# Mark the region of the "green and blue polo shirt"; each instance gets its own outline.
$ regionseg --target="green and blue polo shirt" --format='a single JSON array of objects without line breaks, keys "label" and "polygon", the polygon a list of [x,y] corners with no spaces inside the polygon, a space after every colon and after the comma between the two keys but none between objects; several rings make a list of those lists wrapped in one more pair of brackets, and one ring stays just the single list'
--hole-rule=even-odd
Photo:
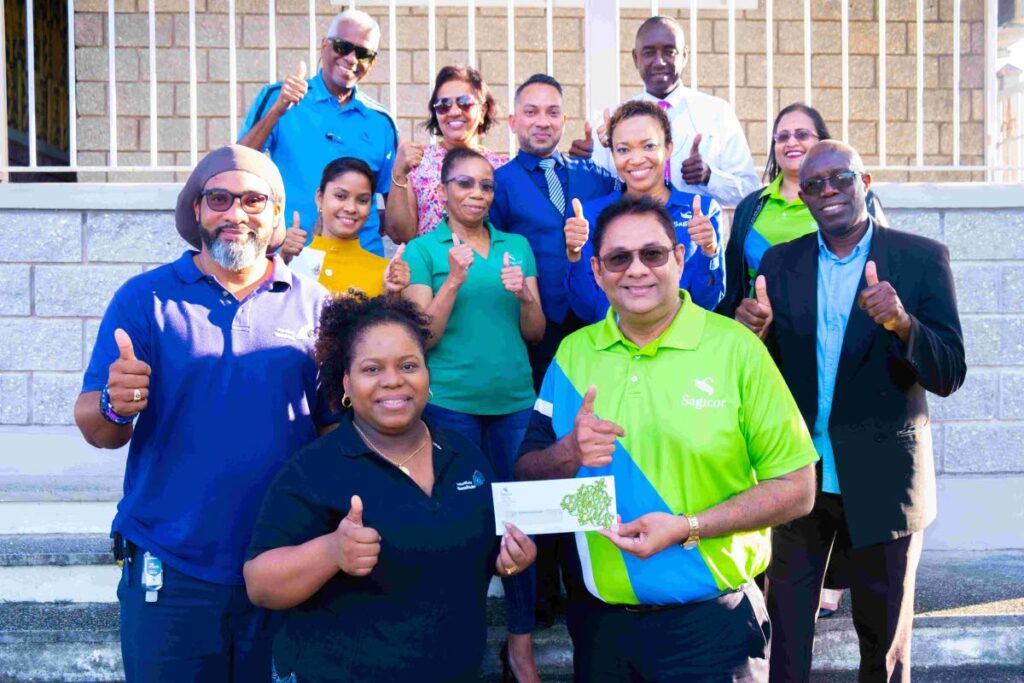
[{"label": "green and blue polo shirt", "polygon": [[[614,475],[619,515],[626,522],[650,512],[697,514],[754,486],[758,481],[782,476],[816,461],[818,456],[792,395],[762,342],[739,323],[696,306],[686,291],[681,289],[682,306],[672,323],[659,337],[640,349],[623,336],[612,309],[603,321],[577,331],[563,341],[545,377],[521,453],[544,448],[571,432],[588,386],[597,385],[595,413],[622,426],[626,436],[618,440],[611,464],[601,468],[580,467],[577,477]],[[672,546],[645,561],[623,552],[597,532],[575,534],[584,582],[592,595],[611,604],[673,604],[701,600],[740,586],[767,568],[770,554],[769,531],[765,529],[702,540],[695,550]]]}]

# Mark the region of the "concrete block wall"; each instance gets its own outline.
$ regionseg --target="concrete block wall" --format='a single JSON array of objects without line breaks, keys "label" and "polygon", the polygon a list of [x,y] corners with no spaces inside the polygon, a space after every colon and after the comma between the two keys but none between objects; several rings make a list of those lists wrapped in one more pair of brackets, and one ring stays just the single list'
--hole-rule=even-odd
[{"label": "concrete block wall", "polygon": [[[118,0],[115,30],[119,165],[149,164],[149,85],[148,0]],[[159,163],[189,165],[189,89],[187,1],[156,3],[156,42]],[[396,19],[398,102],[389,102],[389,26],[386,6],[365,5],[382,25],[381,55],[363,88],[398,114],[401,134],[408,137],[425,115],[433,74],[428,74],[427,17],[424,7],[398,7]],[[80,0],[76,4],[76,53],[79,163],[106,165],[109,151],[106,0]],[[891,0],[887,4],[887,77],[888,164],[915,164],[916,50],[915,2]],[[926,164],[952,164],[952,0],[930,0],[924,3],[924,139]],[[197,0],[198,147],[200,152],[229,142],[228,107],[227,3],[222,0]],[[850,139],[871,165],[878,159],[878,10],[875,2],[854,2],[850,9]],[[736,110],[744,126],[758,167],[764,163],[768,140],[765,120],[765,3],[758,2],[758,9],[736,13]],[[983,160],[983,0],[964,0],[961,15],[961,164],[980,164]],[[812,3],[813,104],[821,110],[836,137],[841,137],[840,2],[832,0]],[[564,84],[568,126],[564,144],[582,134],[585,100],[582,8],[556,7],[554,21],[554,75]],[[774,79],[773,110],[804,98],[803,0],[774,0],[773,7]],[[238,1],[236,19],[239,121],[267,79],[269,65],[267,4],[264,0]],[[508,102],[507,21],[504,7],[479,7],[476,16],[476,62],[506,114]],[[728,22],[725,10],[698,11],[698,81],[701,89],[728,98]],[[308,56],[308,3],[304,0],[277,0],[277,62],[279,78]],[[546,68],[545,21],[542,8],[515,9],[515,81]],[[438,7],[436,15],[437,65],[467,61],[467,20],[465,8]],[[623,9],[620,24],[620,75],[623,94],[635,93],[641,86],[630,56],[635,30],[650,11]],[[981,180],[969,173],[935,173],[914,174],[915,181]],[[339,6],[320,0],[316,4],[318,38]],[[487,146],[504,150],[509,146],[505,125],[499,125],[488,135]],[[136,180],[122,173],[82,177],[86,180]],[[688,14],[679,8],[662,8],[682,21],[688,37]],[[884,180],[908,180],[907,173],[887,172]],[[147,179],[168,180],[172,177],[146,174]]]},{"label": "concrete block wall", "polygon": [[[875,186],[893,226],[942,240],[950,248],[969,368],[964,387],[950,398],[930,397],[941,513],[927,540],[930,548],[1024,548],[1024,509],[1018,501],[1024,486],[1024,191],[1018,186],[971,184],[880,184]],[[0,301],[0,442],[26,444],[57,431],[74,448],[87,449],[74,428],[72,410],[106,304],[123,281],[147,268],[176,259],[186,247],[173,228],[172,209],[179,185],[0,186],[0,284],[5,294]],[[87,463],[96,457],[82,454]]]}]

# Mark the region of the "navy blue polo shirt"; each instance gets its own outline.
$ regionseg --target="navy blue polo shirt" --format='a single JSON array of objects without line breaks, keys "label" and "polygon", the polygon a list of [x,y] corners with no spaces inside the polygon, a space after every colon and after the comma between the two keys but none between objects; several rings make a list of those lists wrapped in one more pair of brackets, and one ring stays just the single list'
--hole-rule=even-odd
[{"label": "navy blue polo shirt", "polygon": [[486,595],[498,550],[499,537],[495,535],[491,488],[494,472],[481,450],[459,434],[431,428],[435,485],[428,497],[410,477],[368,449],[354,430],[350,412],[343,416],[338,428],[297,452],[286,464],[268,491],[253,534],[249,558],[274,548],[297,545],[335,531],[349,509],[351,496],[360,495],[364,507],[363,524],[380,532],[382,549],[377,564],[367,577],[352,577],[340,571],[306,602],[288,611],[274,647],[275,665],[282,676],[294,670],[299,681],[476,681],[482,660],[486,636]]},{"label": "navy blue polo shirt", "polygon": [[273,273],[241,302],[193,263],[194,252],[186,251],[177,261],[131,278],[116,292],[104,315],[83,383],[83,392],[100,391],[108,381],[109,366],[119,357],[113,330],[123,328],[132,340],[136,357],[151,366],[149,402],[137,419],[129,447],[123,494],[112,528],[179,571],[199,579],[222,584],[241,585],[246,548],[265,491],[287,457],[316,438],[317,426],[333,419],[317,390],[317,369],[313,356],[315,330],[328,293],[322,285],[292,273],[278,255],[273,258]]},{"label": "navy blue polo shirt", "polygon": [[[327,88],[319,72],[307,81],[309,87],[303,99],[285,113],[274,127],[263,148],[279,167],[284,181],[286,199],[285,214],[287,222],[291,225],[293,211],[299,211],[302,225],[312,240],[312,228],[317,219],[315,196],[323,170],[328,163],[340,157],[351,156],[365,161],[377,175],[376,192],[383,194],[389,193],[391,173],[398,142],[398,132],[390,113],[380,104],[356,88],[348,102],[343,107]],[[264,117],[279,95],[282,83],[275,83],[262,88],[249,110],[239,133],[239,140],[260,120]],[[369,217],[359,234],[360,243],[367,251],[384,256],[383,245],[379,232],[379,217],[376,210],[371,210]]]}]

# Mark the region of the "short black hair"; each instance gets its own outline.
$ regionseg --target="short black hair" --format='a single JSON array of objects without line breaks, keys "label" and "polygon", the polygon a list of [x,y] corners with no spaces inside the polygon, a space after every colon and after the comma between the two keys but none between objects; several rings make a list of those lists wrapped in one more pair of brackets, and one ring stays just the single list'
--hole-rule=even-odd
[{"label": "short black hair", "polygon": [[[686,36],[679,22],[674,18],[662,15],[656,15],[648,18],[639,26],[635,35],[636,40],[654,26],[663,25],[674,31],[679,33],[685,42]],[[680,51],[684,48],[678,45]]]},{"label": "short black hair", "polygon": [[339,410],[344,393],[343,378],[349,371],[353,358],[353,350],[368,329],[385,324],[396,324],[405,328],[416,342],[421,352],[426,356],[427,343],[430,333],[428,316],[413,302],[391,293],[371,298],[361,291],[353,289],[344,294],[338,294],[323,308],[320,318],[320,326],[315,348],[315,355],[320,374],[320,380],[331,409]]},{"label": "short black hair", "polygon": [[617,219],[624,216],[647,215],[653,216],[665,231],[673,247],[679,242],[673,222],[664,205],[659,201],[646,195],[636,196],[625,194],[621,198],[604,208],[599,215],[592,235],[594,255],[599,258],[604,235],[609,225]]},{"label": "short black hair", "polygon": [[479,159],[491,165],[482,154],[472,149],[459,147],[451,150],[447,152],[442,163],[440,175],[441,183],[446,183],[449,178],[450,172],[453,167],[460,162],[467,159]]},{"label": "short black hair", "polygon": [[[632,118],[644,116],[652,118],[661,129],[663,133],[663,141],[665,146],[672,144],[671,123],[664,109],[653,102],[641,100],[628,100],[617,108],[612,114],[609,120],[607,132],[609,143],[612,139],[614,130],[624,121]],[[672,163],[668,159],[666,163]]]},{"label": "short black hair", "polygon": [[560,96],[564,94],[560,82],[550,75],[541,73],[535,73],[515,89],[514,102],[518,102],[520,95],[523,90],[531,85],[537,84],[541,84],[549,86],[553,88],[558,92]]}]

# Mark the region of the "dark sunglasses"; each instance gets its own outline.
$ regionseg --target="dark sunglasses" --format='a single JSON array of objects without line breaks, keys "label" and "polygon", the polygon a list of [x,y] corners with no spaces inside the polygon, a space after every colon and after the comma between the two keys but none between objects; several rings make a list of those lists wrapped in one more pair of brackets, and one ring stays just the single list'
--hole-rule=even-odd
[{"label": "dark sunglasses", "polygon": [[207,206],[214,211],[221,212],[229,210],[237,199],[244,212],[248,214],[259,214],[264,210],[269,199],[268,195],[252,191],[236,194],[223,189],[216,188],[203,191],[202,195],[205,199]]},{"label": "dark sunglasses", "polygon": [[435,100],[432,106],[435,111],[441,114],[445,114],[449,112],[453,106],[457,106],[464,112],[469,110],[477,103],[476,99],[469,95],[461,95],[455,98],[449,97],[441,97]]},{"label": "dark sunglasses", "polygon": [[444,184],[455,183],[460,189],[467,190],[471,190],[478,186],[483,193],[490,194],[495,191],[495,182],[491,179],[483,179],[478,182],[475,179],[468,176],[454,176],[442,181]]},{"label": "dark sunglasses", "polygon": [[622,272],[626,270],[632,265],[634,258],[638,258],[643,265],[649,268],[663,267],[667,262],[672,249],[664,247],[646,247],[638,250],[626,251],[615,251],[599,258],[600,262],[605,269],[611,272]]},{"label": "dark sunglasses", "polygon": [[812,197],[819,197],[828,183],[835,191],[840,192],[847,190],[852,186],[859,173],[854,171],[843,171],[824,178],[810,180],[803,182],[800,186],[803,193],[807,196]]},{"label": "dark sunglasses", "polygon": [[791,138],[795,138],[798,142],[804,142],[812,138],[818,138],[817,134],[810,130],[801,128],[791,132],[787,130],[776,132],[772,137],[775,142],[784,144],[788,142]]},{"label": "dark sunglasses", "polygon": [[334,38],[326,38],[331,44],[335,53],[342,57],[354,52],[357,60],[361,62],[372,62],[375,58],[378,52],[362,46],[358,46],[344,39]]}]

